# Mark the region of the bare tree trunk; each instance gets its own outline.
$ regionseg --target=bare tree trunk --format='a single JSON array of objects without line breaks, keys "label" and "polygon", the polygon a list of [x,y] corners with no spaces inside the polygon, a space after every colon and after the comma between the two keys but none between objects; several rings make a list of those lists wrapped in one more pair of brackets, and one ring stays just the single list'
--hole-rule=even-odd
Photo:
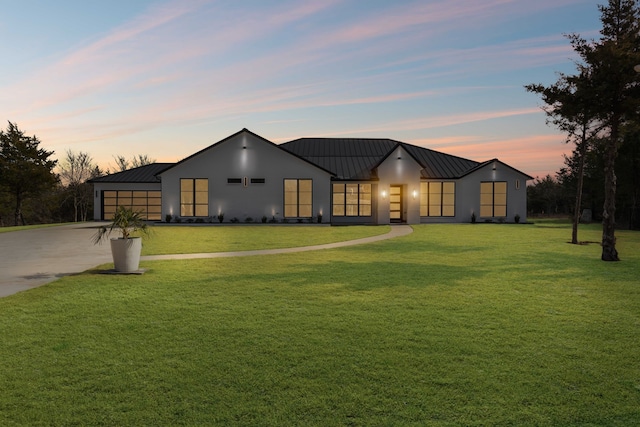
[{"label": "bare tree trunk", "polygon": [[572,244],[579,244],[578,235],[578,228],[581,214],[582,196],[584,177],[584,169],[586,153],[586,129],[583,128],[582,142],[579,151],[580,155],[578,173],[578,180],[573,220],[572,235]]},{"label": "bare tree trunk", "polygon": [[18,226],[22,218],[23,224],[24,226],[24,222],[22,216],[22,198],[19,192],[16,192],[16,202],[14,214],[14,226]]},{"label": "bare tree trunk", "polygon": [[73,198],[74,212],[74,222],[78,222],[78,207],[79,203],[78,201],[78,197],[74,194]]},{"label": "bare tree trunk", "polygon": [[615,226],[615,212],[616,208],[615,204],[616,188],[615,162],[617,154],[618,126],[614,124],[611,131],[610,139],[607,144],[604,166],[605,178],[605,197],[603,209],[602,257],[600,258],[604,261],[619,261],[618,253],[616,249]]}]

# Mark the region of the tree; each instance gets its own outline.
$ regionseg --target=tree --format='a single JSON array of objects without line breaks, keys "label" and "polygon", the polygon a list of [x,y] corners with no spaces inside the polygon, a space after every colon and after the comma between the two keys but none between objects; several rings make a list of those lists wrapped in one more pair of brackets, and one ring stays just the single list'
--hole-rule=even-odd
[{"label": "tree", "polygon": [[634,132],[630,132],[625,136],[625,140],[620,149],[618,160],[616,166],[619,171],[618,175],[619,181],[618,191],[620,195],[621,206],[620,207],[624,218],[628,224],[628,228],[632,230],[640,230],[640,142],[640,129]]},{"label": "tree", "polygon": [[578,226],[581,215],[585,160],[593,139],[602,131],[603,127],[601,122],[591,107],[593,103],[593,98],[596,94],[590,80],[588,69],[583,67],[579,75],[573,76],[561,73],[557,82],[547,87],[539,84],[533,84],[525,86],[526,90],[535,93],[540,94],[546,105],[542,107],[547,116],[547,124],[551,124],[567,134],[565,142],[575,144],[576,148],[573,154],[573,160],[577,160],[577,182],[575,190],[575,201],[573,210],[572,243],[578,245]]},{"label": "tree", "polygon": [[22,209],[24,201],[28,198],[38,196],[54,187],[58,181],[57,176],[52,172],[57,162],[48,158],[55,153],[38,147],[40,142],[36,136],[28,137],[20,130],[16,124],[9,122],[7,131],[0,130],[0,181],[5,191],[9,193],[9,197],[13,199],[14,207],[14,225],[25,224]]},{"label": "tree", "polygon": [[[634,67],[640,64],[640,12],[636,0],[609,0],[607,5],[600,7],[602,27],[600,40],[587,40],[574,33],[568,36],[573,49],[580,57],[578,68],[580,72],[578,76],[565,76],[566,80],[560,82],[560,101],[568,103],[571,107],[566,115],[564,110],[559,110],[562,118],[577,118],[575,112],[582,111],[583,116],[596,124],[599,146],[604,156],[604,201],[603,206],[602,261],[619,261],[615,236],[616,190],[617,186],[615,168],[619,147],[625,139],[625,134],[637,124],[640,104],[639,79]],[[563,89],[562,84],[569,84],[572,80],[576,83],[575,91]],[[533,88],[540,89],[539,93],[543,93],[543,87]]]},{"label": "tree", "polygon": [[564,202],[562,194],[562,189],[558,183],[550,174],[542,178],[536,177],[535,182],[527,187],[527,204],[530,211],[535,214],[548,215],[553,215],[564,212]]},{"label": "tree", "polygon": [[120,155],[114,156],[116,164],[115,172],[121,172],[133,168],[139,167],[154,163],[156,159],[151,159],[148,155],[144,154],[138,154],[137,156],[133,156],[131,160],[127,159],[125,156]]},{"label": "tree", "polygon": [[92,186],[86,181],[100,175],[100,170],[93,162],[92,158],[88,153],[82,152],[75,153],[69,149],[60,165],[60,177],[65,188],[67,195],[73,201],[74,219],[74,223],[79,220],[86,221],[88,216],[88,212],[92,205]]},{"label": "tree", "polygon": [[640,39],[639,35],[640,12],[635,0],[609,0],[608,5],[600,7],[602,27],[600,40],[588,42],[577,35],[571,37],[573,47],[590,69],[592,82],[597,91],[597,96],[594,100],[594,108],[607,130],[607,136],[604,140],[604,176],[605,198],[603,208],[602,261],[619,261],[615,235],[616,191],[617,187],[615,165],[619,148],[624,138],[629,122],[636,120],[639,103],[638,90],[638,77],[634,67],[640,63]]},{"label": "tree", "polygon": [[137,154],[139,155],[133,157],[131,163],[132,163],[132,167],[139,167],[155,163],[156,159],[151,159],[148,155],[144,154]]}]

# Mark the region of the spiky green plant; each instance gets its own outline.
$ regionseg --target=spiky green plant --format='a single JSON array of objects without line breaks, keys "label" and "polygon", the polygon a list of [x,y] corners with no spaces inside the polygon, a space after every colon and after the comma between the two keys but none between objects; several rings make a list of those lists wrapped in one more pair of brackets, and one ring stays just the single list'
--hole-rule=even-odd
[{"label": "spiky green plant", "polygon": [[116,211],[110,225],[100,227],[93,237],[94,244],[100,244],[103,240],[107,239],[114,230],[117,230],[121,235],[122,240],[131,238],[133,234],[138,232],[145,236],[150,236],[150,230],[142,216],[142,213],[123,206],[119,206]]}]

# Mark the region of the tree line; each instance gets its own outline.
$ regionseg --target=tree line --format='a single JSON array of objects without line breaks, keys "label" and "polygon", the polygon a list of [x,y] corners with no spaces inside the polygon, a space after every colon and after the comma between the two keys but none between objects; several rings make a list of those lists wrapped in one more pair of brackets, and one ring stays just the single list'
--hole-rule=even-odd
[{"label": "tree line", "polygon": [[640,165],[639,151],[640,121],[640,12],[637,0],[609,0],[608,4],[599,6],[602,26],[599,38],[587,40],[578,34],[567,34],[567,39],[578,56],[575,74],[558,73],[558,81],[550,85],[532,84],[525,86],[526,90],[541,96],[548,123],[565,133],[567,143],[573,146],[572,154],[565,159],[565,167],[558,172],[556,179],[549,176],[538,180],[529,188],[530,208],[537,209],[546,204],[547,211],[560,210],[571,212],[573,219],[572,243],[578,243],[578,226],[582,212],[587,206],[602,222],[602,261],[619,261],[615,233],[618,220],[623,219],[630,228],[638,228],[639,222],[638,216]]},{"label": "tree line", "polygon": [[121,171],[155,162],[146,155],[141,154],[129,159],[120,155],[114,157],[115,167],[102,170],[87,152],[74,152],[69,149],[61,160],[52,159],[54,152],[40,148],[41,141],[35,136],[27,136],[15,123],[9,122],[6,130],[0,129],[0,226],[87,221],[93,218],[93,187],[88,180],[110,173]]}]

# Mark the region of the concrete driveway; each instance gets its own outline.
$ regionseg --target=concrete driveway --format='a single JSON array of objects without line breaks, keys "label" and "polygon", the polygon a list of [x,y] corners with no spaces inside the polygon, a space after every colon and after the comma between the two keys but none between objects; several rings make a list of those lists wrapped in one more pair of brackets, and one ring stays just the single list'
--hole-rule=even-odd
[{"label": "concrete driveway", "polygon": [[[21,291],[41,286],[63,276],[80,273],[98,265],[113,262],[108,241],[94,246],[92,239],[97,227],[105,223],[95,222],[58,226],[4,233],[0,233],[0,297],[8,296]],[[187,254],[142,256],[141,261],[175,259],[212,258],[276,254],[327,249],[370,243],[406,235],[414,230],[408,225],[394,225],[388,233],[354,240],[310,246],[291,248],[244,251],[240,252],[200,253]]]},{"label": "concrete driveway", "polygon": [[91,238],[101,223],[80,223],[75,224],[42,228],[12,232],[0,233],[0,298],[9,295],[45,284],[63,276],[79,273],[101,264],[112,262],[109,242],[98,245],[94,245]]}]

